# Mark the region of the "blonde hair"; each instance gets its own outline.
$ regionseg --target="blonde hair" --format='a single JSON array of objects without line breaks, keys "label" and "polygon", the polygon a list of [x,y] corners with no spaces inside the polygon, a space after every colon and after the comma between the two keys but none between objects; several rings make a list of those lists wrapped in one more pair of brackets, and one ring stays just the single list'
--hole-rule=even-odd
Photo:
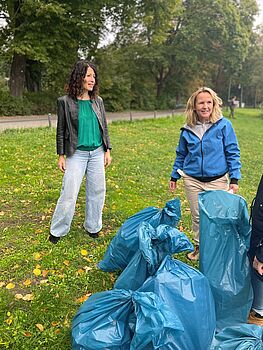
[{"label": "blonde hair", "polygon": [[213,109],[210,118],[210,122],[214,123],[218,121],[220,118],[222,114],[221,110],[222,102],[221,98],[211,89],[207,87],[201,87],[191,95],[187,102],[185,113],[186,115],[186,121],[187,125],[192,126],[196,125],[196,124],[198,120],[198,116],[195,110],[195,104],[197,95],[203,92],[206,92],[210,94],[212,98],[213,102]]}]

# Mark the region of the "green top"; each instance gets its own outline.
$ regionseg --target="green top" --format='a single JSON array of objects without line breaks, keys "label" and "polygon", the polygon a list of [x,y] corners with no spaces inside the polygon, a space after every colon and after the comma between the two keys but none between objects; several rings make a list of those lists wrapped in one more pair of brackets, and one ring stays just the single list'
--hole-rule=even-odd
[{"label": "green top", "polygon": [[78,100],[79,109],[78,116],[78,140],[77,149],[85,151],[89,151],[94,150],[102,145],[102,138],[98,120],[96,115],[92,108],[92,101],[88,100]]}]

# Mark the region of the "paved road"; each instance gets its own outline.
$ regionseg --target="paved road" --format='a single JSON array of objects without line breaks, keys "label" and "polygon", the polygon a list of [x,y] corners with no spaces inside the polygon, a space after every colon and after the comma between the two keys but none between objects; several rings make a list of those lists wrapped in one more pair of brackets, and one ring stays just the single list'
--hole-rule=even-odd
[{"label": "paved road", "polygon": [[[47,115],[28,116],[20,116],[0,117],[0,132],[6,129],[21,128],[44,127],[49,126],[56,127],[57,117],[56,115],[52,115],[49,117],[47,113]],[[175,109],[177,110],[155,111],[156,112],[151,111],[135,112],[136,111],[128,112],[123,112],[109,113],[111,112],[106,113],[107,117],[109,123],[113,121],[122,120],[128,120],[145,119],[165,117],[183,113],[183,109]]]}]

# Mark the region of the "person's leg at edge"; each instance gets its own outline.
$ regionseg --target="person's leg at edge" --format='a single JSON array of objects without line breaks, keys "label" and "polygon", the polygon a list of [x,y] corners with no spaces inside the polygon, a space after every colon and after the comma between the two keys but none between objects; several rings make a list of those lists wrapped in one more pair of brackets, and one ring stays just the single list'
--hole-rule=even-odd
[{"label": "person's leg at edge", "polygon": [[61,192],[51,221],[50,234],[56,237],[60,237],[64,236],[69,232],[72,220],[75,212],[75,208],[78,195],[81,183],[85,173],[87,164],[87,159],[85,156],[86,152],[77,150],[72,156],[66,159],[66,168],[63,179]]},{"label": "person's leg at edge", "polygon": [[186,256],[191,260],[198,260],[199,256],[199,213],[198,198],[198,194],[203,191],[204,191],[203,183],[189,176],[185,175],[184,176],[183,178],[184,182],[184,186],[187,199],[189,203],[190,207],[192,222],[192,228],[194,236],[194,240],[196,243],[195,251],[191,253],[190,253]]},{"label": "person's leg at edge", "polygon": [[254,296],[250,314],[249,315],[248,319],[248,323],[263,326],[263,276],[259,275],[255,269],[253,268],[253,264],[250,257],[251,275],[251,281],[253,289]]},{"label": "person's leg at edge", "polygon": [[84,226],[85,230],[88,232],[90,236],[94,238],[98,237],[98,233],[102,228],[102,214],[105,200],[106,188],[105,176],[104,157],[104,152],[103,147],[99,147],[99,148],[93,151],[89,152],[89,159],[86,174],[86,206]]}]

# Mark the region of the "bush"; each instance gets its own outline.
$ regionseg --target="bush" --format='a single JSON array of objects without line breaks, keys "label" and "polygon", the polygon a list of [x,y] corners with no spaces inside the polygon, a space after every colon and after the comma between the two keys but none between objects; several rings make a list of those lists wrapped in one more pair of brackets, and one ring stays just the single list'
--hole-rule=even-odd
[{"label": "bush", "polygon": [[47,93],[43,92],[35,93],[26,93],[20,98],[11,96],[9,92],[2,90],[0,96],[0,116],[28,115],[34,115],[51,113],[55,113],[56,109],[56,102],[57,96],[53,93]]}]

